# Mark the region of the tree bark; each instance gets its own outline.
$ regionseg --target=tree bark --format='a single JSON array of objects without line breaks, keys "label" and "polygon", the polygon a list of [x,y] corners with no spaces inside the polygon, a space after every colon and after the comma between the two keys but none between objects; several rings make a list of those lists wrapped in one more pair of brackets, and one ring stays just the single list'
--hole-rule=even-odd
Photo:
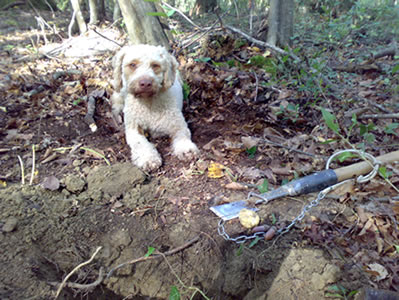
[{"label": "tree bark", "polygon": [[142,44],[161,45],[169,49],[169,41],[161,25],[159,18],[155,16],[150,16],[146,13],[158,11],[153,2],[147,2],[140,0],[119,0],[119,5],[121,10],[131,43],[134,44]]},{"label": "tree bark", "polygon": [[270,7],[268,20],[269,30],[268,28],[267,43],[268,43],[274,46],[277,44],[277,38],[279,21],[278,19],[279,13],[278,15],[279,9],[279,0],[270,0]]},{"label": "tree bark", "polygon": [[100,21],[103,21],[104,20],[106,15],[106,11],[105,0],[97,0],[98,2],[98,16]]},{"label": "tree bark", "polygon": [[208,12],[212,11],[217,5],[217,1],[215,0],[196,0],[195,4],[193,8],[190,13],[190,17],[193,13],[196,15],[201,15]]},{"label": "tree bark", "polygon": [[80,1],[78,0],[71,0],[71,2],[74,13],[75,18],[78,24],[79,30],[81,35],[87,31],[87,26],[80,8]]},{"label": "tree bark", "polygon": [[98,16],[98,11],[97,0],[89,0],[89,1],[90,19],[89,24],[98,24],[99,19]]},{"label": "tree bark", "polygon": [[267,39],[267,43],[274,45],[279,45],[283,46],[292,44],[290,39],[293,34],[294,10],[294,0],[270,0],[270,9],[269,16],[268,20],[269,28]]},{"label": "tree bark", "polygon": [[115,21],[119,19],[120,17],[121,19],[121,14],[120,7],[118,1],[119,0],[115,0],[114,2],[113,13],[113,21]]}]

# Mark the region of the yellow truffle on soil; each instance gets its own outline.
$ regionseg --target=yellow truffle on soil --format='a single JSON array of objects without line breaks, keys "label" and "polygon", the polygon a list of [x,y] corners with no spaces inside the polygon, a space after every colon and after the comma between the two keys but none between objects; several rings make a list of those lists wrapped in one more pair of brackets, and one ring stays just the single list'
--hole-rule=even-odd
[{"label": "yellow truffle on soil", "polygon": [[260,221],[260,218],[257,213],[249,209],[245,209],[245,208],[239,211],[239,219],[242,226],[249,229],[254,227],[258,225]]}]

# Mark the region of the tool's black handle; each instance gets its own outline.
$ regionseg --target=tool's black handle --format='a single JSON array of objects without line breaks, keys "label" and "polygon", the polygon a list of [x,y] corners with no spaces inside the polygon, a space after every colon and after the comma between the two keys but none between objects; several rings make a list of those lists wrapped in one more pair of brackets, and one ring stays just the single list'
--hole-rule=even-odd
[{"label": "tool's black handle", "polygon": [[292,196],[320,191],[328,187],[333,185],[338,182],[338,177],[334,170],[329,169],[319,172],[315,173],[293,181],[281,187],[288,192],[288,194]]}]

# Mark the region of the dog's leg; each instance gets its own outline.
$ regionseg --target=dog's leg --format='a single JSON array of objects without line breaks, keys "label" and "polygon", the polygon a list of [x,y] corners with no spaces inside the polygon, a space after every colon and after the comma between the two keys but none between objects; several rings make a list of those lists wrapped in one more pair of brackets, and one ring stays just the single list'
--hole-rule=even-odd
[{"label": "dog's leg", "polygon": [[126,140],[131,149],[132,161],[135,165],[142,169],[146,171],[154,170],[160,167],[162,163],[162,160],[154,145],[149,142],[144,135],[139,132],[138,128],[130,126],[126,126],[125,135],[126,133]]},{"label": "dog's leg", "polygon": [[122,112],[124,105],[124,99],[121,94],[122,93],[116,92],[114,92],[111,97],[112,114],[115,122],[119,125],[123,122],[122,121],[120,114]]},{"label": "dog's leg", "polygon": [[176,125],[177,130],[171,134],[172,138],[172,144],[173,152],[179,159],[183,160],[190,159],[196,156],[199,152],[197,147],[191,140],[191,134],[184,119],[183,115],[181,115],[178,120]]}]

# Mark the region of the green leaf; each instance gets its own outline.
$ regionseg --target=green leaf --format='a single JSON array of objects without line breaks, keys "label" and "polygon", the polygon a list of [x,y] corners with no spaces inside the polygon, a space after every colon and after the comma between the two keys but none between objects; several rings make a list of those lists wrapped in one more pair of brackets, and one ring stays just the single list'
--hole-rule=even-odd
[{"label": "green leaf", "polygon": [[164,17],[168,17],[168,15],[166,13],[162,12],[147,12],[146,14],[149,16],[153,16]]},{"label": "green leaf", "polygon": [[187,100],[190,93],[190,89],[191,90],[189,85],[185,82],[183,84],[183,99],[186,100]]},{"label": "green leaf", "polygon": [[241,256],[243,252],[244,247],[244,243],[241,243],[236,253],[236,256]]},{"label": "green leaf", "polygon": [[250,244],[248,247],[251,248],[257,244],[261,239],[258,235]]},{"label": "green leaf", "polygon": [[257,152],[257,147],[255,146],[252,147],[248,149],[247,147],[246,151],[249,157],[250,158],[254,158],[255,156],[256,150]]},{"label": "green leaf", "polygon": [[194,61],[199,62],[206,62],[204,63],[211,61],[211,58],[209,57],[200,57],[202,58],[198,58],[194,59]]},{"label": "green leaf", "polygon": [[156,249],[152,247],[148,247],[148,251],[147,252],[144,256],[145,257],[149,257],[155,250]]},{"label": "green leaf", "polygon": [[327,126],[334,132],[338,134],[340,129],[335,116],[323,108],[321,108],[323,118]]},{"label": "green leaf", "polygon": [[387,170],[386,166],[381,166],[378,170],[380,175],[385,179],[389,179],[388,178],[393,175],[393,173],[388,171]]},{"label": "green leaf", "polygon": [[257,186],[257,188],[261,194],[268,192],[268,190],[269,184],[267,179],[264,179],[263,183],[262,184]]},{"label": "green leaf", "polygon": [[396,251],[399,255],[399,245],[394,245]]},{"label": "green leaf", "polygon": [[77,105],[84,100],[80,99],[82,98],[77,98],[79,99],[74,100],[72,104],[75,105]]},{"label": "green leaf", "polygon": [[172,286],[170,292],[169,296],[169,300],[180,300],[181,298],[181,296],[176,286]]},{"label": "green leaf", "polygon": [[337,156],[337,158],[340,162],[344,162],[346,160],[350,158],[358,157],[357,155],[351,152],[343,152],[343,153]]},{"label": "green leaf", "polygon": [[347,298],[352,299],[350,298],[359,292],[359,290],[355,290],[351,291],[349,294],[348,292]]},{"label": "green leaf", "polygon": [[273,213],[271,214],[272,222],[271,220],[273,226],[274,225],[277,223],[277,219],[275,214]]},{"label": "green leaf", "polygon": [[394,130],[398,128],[399,127],[399,123],[391,123],[387,125],[384,129],[385,133],[390,134],[392,134],[397,135],[397,134]]},{"label": "green leaf", "polygon": [[399,64],[398,64],[394,66],[392,70],[392,74],[398,73],[399,71]]}]

